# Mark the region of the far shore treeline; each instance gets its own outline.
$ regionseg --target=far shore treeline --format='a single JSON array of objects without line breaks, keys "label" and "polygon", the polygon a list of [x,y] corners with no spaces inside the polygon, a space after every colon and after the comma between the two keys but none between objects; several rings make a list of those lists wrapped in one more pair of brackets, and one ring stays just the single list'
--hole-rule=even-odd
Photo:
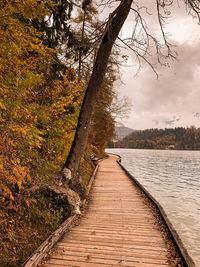
[{"label": "far shore treeline", "polygon": [[156,129],[137,130],[133,132],[129,135],[120,140],[110,141],[108,145],[109,148],[128,148],[151,149],[169,149],[192,150],[200,150],[200,128],[196,128],[193,126],[185,128],[184,127],[170,128],[160,129],[154,128]]}]

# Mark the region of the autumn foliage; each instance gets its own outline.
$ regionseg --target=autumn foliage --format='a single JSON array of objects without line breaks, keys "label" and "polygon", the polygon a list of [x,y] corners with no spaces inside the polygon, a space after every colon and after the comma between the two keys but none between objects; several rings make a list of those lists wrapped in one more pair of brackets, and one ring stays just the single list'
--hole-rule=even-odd
[{"label": "autumn foliage", "polygon": [[[66,68],[61,79],[55,78],[54,68],[56,52],[43,44],[42,38],[44,33],[36,30],[32,25],[32,20],[43,20],[44,16],[48,15],[48,11],[45,7],[45,1],[22,0],[18,1],[4,0],[0,4],[0,152],[0,214],[1,232],[0,265],[5,266],[7,261],[13,266],[19,266],[19,262],[24,260],[37,244],[54,230],[62,218],[58,209],[49,209],[49,205],[46,200],[37,200],[38,195],[33,196],[36,189],[39,188],[38,183],[42,184],[46,183],[44,174],[56,169],[59,170],[69,150],[73,136],[79,109],[84,89],[84,84],[77,80],[73,69]],[[30,249],[25,253],[20,252],[25,244]],[[36,240],[34,245],[30,242]],[[25,233],[21,233],[23,227]]]},{"label": "autumn foliage", "polygon": [[[53,182],[50,174],[61,170],[70,148],[74,135],[80,108],[87,82],[77,77],[76,69],[58,61],[58,51],[47,45],[48,43],[45,39],[45,34],[41,27],[34,27],[40,25],[56,5],[55,1],[45,0],[38,1],[32,0],[1,0],[0,5],[0,152],[0,229],[1,233],[0,260],[0,265],[5,267],[8,262],[13,266],[19,266],[36,247],[61,223],[63,219],[61,207],[54,206],[40,193],[42,185]],[[99,103],[96,108],[96,113],[93,117],[93,123],[90,134],[92,138],[88,143],[87,151],[82,162],[81,168],[83,175],[87,180],[93,168],[91,164],[85,162],[90,158],[91,148],[95,153],[101,152],[112,134],[113,126],[112,116],[108,114],[106,104]],[[102,99],[108,98],[108,91],[104,98],[102,93]],[[102,123],[105,115],[107,123]],[[110,118],[111,125],[109,130],[109,118]],[[88,169],[82,167],[85,163]],[[26,253],[22,252],[26,246]],[[108,129],[108,134],[103,129]]]},{"label": "autumn foliage", "polygon": [[75,125],[78,108],[81,100],[79,97],[83,91],[83,85],[76,81],[74,70],[67,70],[63,79],[57,80],[51,80],[53,70],[54,56],[55,52],[43,45],[41,39],[42,33],[37,31],[31,24],[31,19],[36,19],[41,20],[48,14],[43,1],[25,1],[2,1],[0,12],[0,43],[0,109],[1,113],[0,122],[1,140],[0,177],[1,191],[4,197],[14,198],[11,188],[15,184],[21,189],[23,182],[31,179],[30,174],[32,168],[40,168],[50,161],[54,161],[60,163],[67,153],[72,138]]}]

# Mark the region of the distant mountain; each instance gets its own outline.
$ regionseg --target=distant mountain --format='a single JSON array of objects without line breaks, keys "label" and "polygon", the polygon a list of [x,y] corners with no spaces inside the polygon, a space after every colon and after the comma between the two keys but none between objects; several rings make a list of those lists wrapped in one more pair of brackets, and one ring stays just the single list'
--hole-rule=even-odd
[{"label": "distant mountain", "polygon": [[125,137],[133,132],[134,132],[134,130],[130,128],[122,126],[120,127],[115,127],[115,135],[116,135],[115,139],[120,140],[121,140]]}]

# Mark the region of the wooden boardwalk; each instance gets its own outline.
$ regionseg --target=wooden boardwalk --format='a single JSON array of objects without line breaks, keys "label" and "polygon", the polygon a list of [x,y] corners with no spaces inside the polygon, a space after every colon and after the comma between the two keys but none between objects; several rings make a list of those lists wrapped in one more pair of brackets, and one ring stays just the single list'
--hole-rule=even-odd
[{"label": "wooden boardwalk", "polygon": [[164,239],[150,207],[146,203],[142,197],[139,189],[135,187],[116,161],[117,157],[111,154],[109,158],[101,162],[97,174],[91,194],[91,198],[88,209],[78,225],[69,230],[57,244],[53,253],[44,266],[52,267],[69,266],[99,267],[108,266],[126,266],[161,267],[172,266],[168,260],[169,253]]}]

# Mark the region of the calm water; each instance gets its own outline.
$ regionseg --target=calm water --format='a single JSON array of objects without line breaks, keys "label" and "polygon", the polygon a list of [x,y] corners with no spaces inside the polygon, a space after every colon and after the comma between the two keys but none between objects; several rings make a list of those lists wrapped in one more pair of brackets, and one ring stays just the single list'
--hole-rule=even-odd
[{"label": "calm water", "polygon": [[171,222],[181,238],[190,255],[198,266],[200,266],[200,151],[186,151],[164,150],[120,149],[107,149],[106,151],[120,155],[122,159],[122,163],[126,168],[156,199],[162,206],[167,214]]}]

